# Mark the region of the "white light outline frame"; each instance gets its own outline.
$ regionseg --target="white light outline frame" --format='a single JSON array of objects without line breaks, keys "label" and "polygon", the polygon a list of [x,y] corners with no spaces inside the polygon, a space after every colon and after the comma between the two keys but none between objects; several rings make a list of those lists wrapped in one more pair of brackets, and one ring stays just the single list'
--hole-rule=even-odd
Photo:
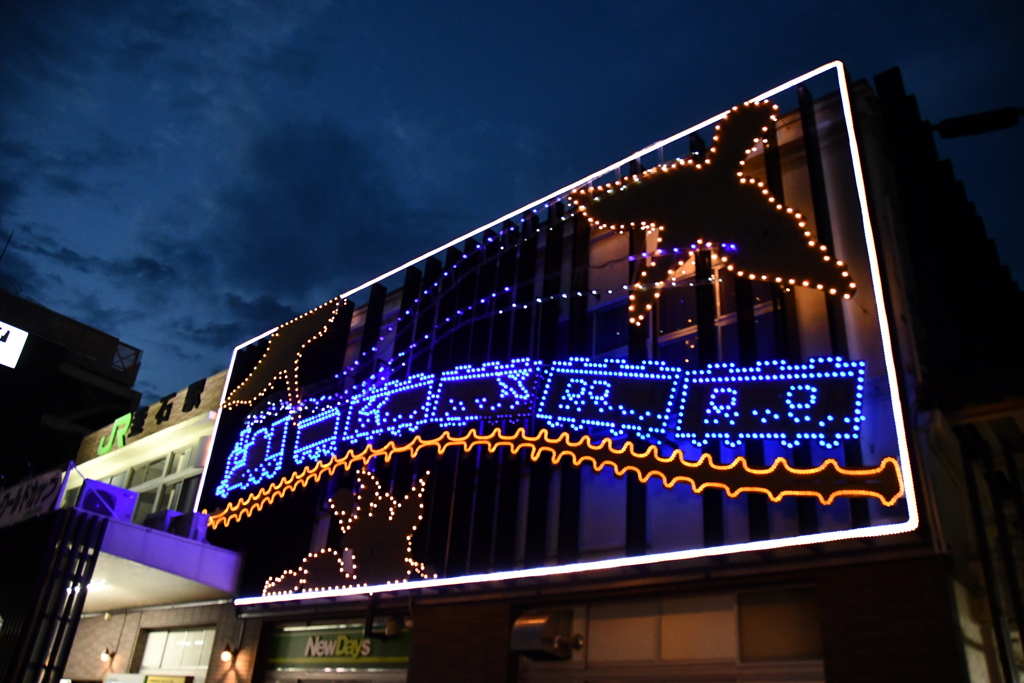
[{"label": "white light outline frame", "polygon": [[[782,538],[627,557],[435,579],[420,579],[403,583],[366,586],[270,596],[241,597],[234,600],[234,605],[243,606],[381,593],[390,593],[448,586],[560,575],[724,555],[742,552],[752,552],[858,538],[889,536],[913,531],[919,527],[920,521],[897,377],[888,316],[881,290],[881,276],[860,154],[854,127],[850,96],[844,63],[836,59],[748,100],[761,101],[835,68],[845,122],[861,217],[891,402],[908,516],[903,522]],[[725,111],[672,136],[650,145],[635,153],[521,208],[507,214],[379,276],[341,295],[346,298],[409,267],[490,228],[619,168],[630,162],[715,123],[725,117],[730,111]],[[239,350],[274,332],[275,328],[235,348],[231,363],[232,369]],[[201,480],[197,505],[203,489]]]}]

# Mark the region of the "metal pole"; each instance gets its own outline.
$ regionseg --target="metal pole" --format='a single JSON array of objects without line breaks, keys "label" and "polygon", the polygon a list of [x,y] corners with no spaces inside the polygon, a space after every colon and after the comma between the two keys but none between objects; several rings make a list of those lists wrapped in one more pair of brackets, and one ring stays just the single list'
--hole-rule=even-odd
[{"label": "metal pole", "polygon": [[1007,624],[988,541],[974,466],[972,459],[967,450],[976,444],[977,439],[964,428],[954,428],[961,442],[963,467],[968,499],[984,580],[996,638],[999,657],[1003,672],[1003,680],[1007,683],[1016,683],[1017,676]]}]

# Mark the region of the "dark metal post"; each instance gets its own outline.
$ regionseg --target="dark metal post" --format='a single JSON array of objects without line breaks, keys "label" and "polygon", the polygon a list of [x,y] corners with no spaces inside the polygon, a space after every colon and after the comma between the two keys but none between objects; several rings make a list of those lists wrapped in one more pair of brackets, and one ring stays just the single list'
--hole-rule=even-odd
[{"label": "dark metal post", "polygon": [[1018,679],[1006,617],[1003,607],[996,572],[988,539],[972,456],[969,452],[976,446],[978,438],[964,428],[955,428],[961,444],[964,475],[975,538],[983,572],[987,596],[995,633],[999,658],[1003,673],[1003,680],[1007,683],[1015,683]]}]

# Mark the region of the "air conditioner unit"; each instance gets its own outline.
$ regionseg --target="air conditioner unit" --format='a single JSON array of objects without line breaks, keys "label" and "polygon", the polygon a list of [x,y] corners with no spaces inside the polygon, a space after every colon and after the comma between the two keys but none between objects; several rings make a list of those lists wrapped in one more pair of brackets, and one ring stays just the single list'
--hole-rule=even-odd
[{"label": "air conditioner unit", "polygon": [[93,480],[85,480],[81,488],[77,503],[74,507],[79,510],[108,517],[120,521],[131,522],[138,497],[137,493],[101,482]]},{"label": "air conditioner unit", "polygon": [[175,519],[183,514],[172,510],[163,510],[165,511],[155,512],[150,514],[145,517],[142,523],[145,527],[167,532],[171,532],[171,527]]},{"label": "air conditioner unit", "polygon": [[197,541],[205,541],[207,527],[208,515],[206,514],[192,512],[179,515],[170,521],[169,531],[174,534]]},{"label": "air conditioner unit", "polygon": [[517,618],[513,624],[509,648],[532,659],[543,660],[566,660],[572,658],[572,650],[582,648],[584,638],[580,635],[572,636],[573,610],[555,610],[536,613],[526,613]]}]

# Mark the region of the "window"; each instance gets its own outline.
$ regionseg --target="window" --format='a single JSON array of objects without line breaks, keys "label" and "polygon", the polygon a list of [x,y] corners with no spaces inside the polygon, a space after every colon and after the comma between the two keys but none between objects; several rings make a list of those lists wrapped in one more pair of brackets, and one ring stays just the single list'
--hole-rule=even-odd
[{"label": "window", "polygon": [[154,674],[158,673],[174,675],[193,676],[195,683],[204,681],[213,650],[216,632],[215,628],[199,627],[195,628],[165,631],[151,631],[147,634],[142,662],[139,672],[145,674]]},{"label": "window", "polygon": [[190,445],[137,464],[125,470],[105,478],[106,483],[135,491],[139,495],[132,521],[139,524],[150,514],[167,510],[182,512],[191,511],[198,491],[201,468],[194,465],[193,458],[195,447]]},{"label": "window", "polygon": [[133,518],[134,523],[141,523],[148,514],[167,510],[185,512],[190,510],[194,502],[201,469],[192,466],[193,447],[189,446],[135,466],[130,470],[129,488],[140,493]]}]

